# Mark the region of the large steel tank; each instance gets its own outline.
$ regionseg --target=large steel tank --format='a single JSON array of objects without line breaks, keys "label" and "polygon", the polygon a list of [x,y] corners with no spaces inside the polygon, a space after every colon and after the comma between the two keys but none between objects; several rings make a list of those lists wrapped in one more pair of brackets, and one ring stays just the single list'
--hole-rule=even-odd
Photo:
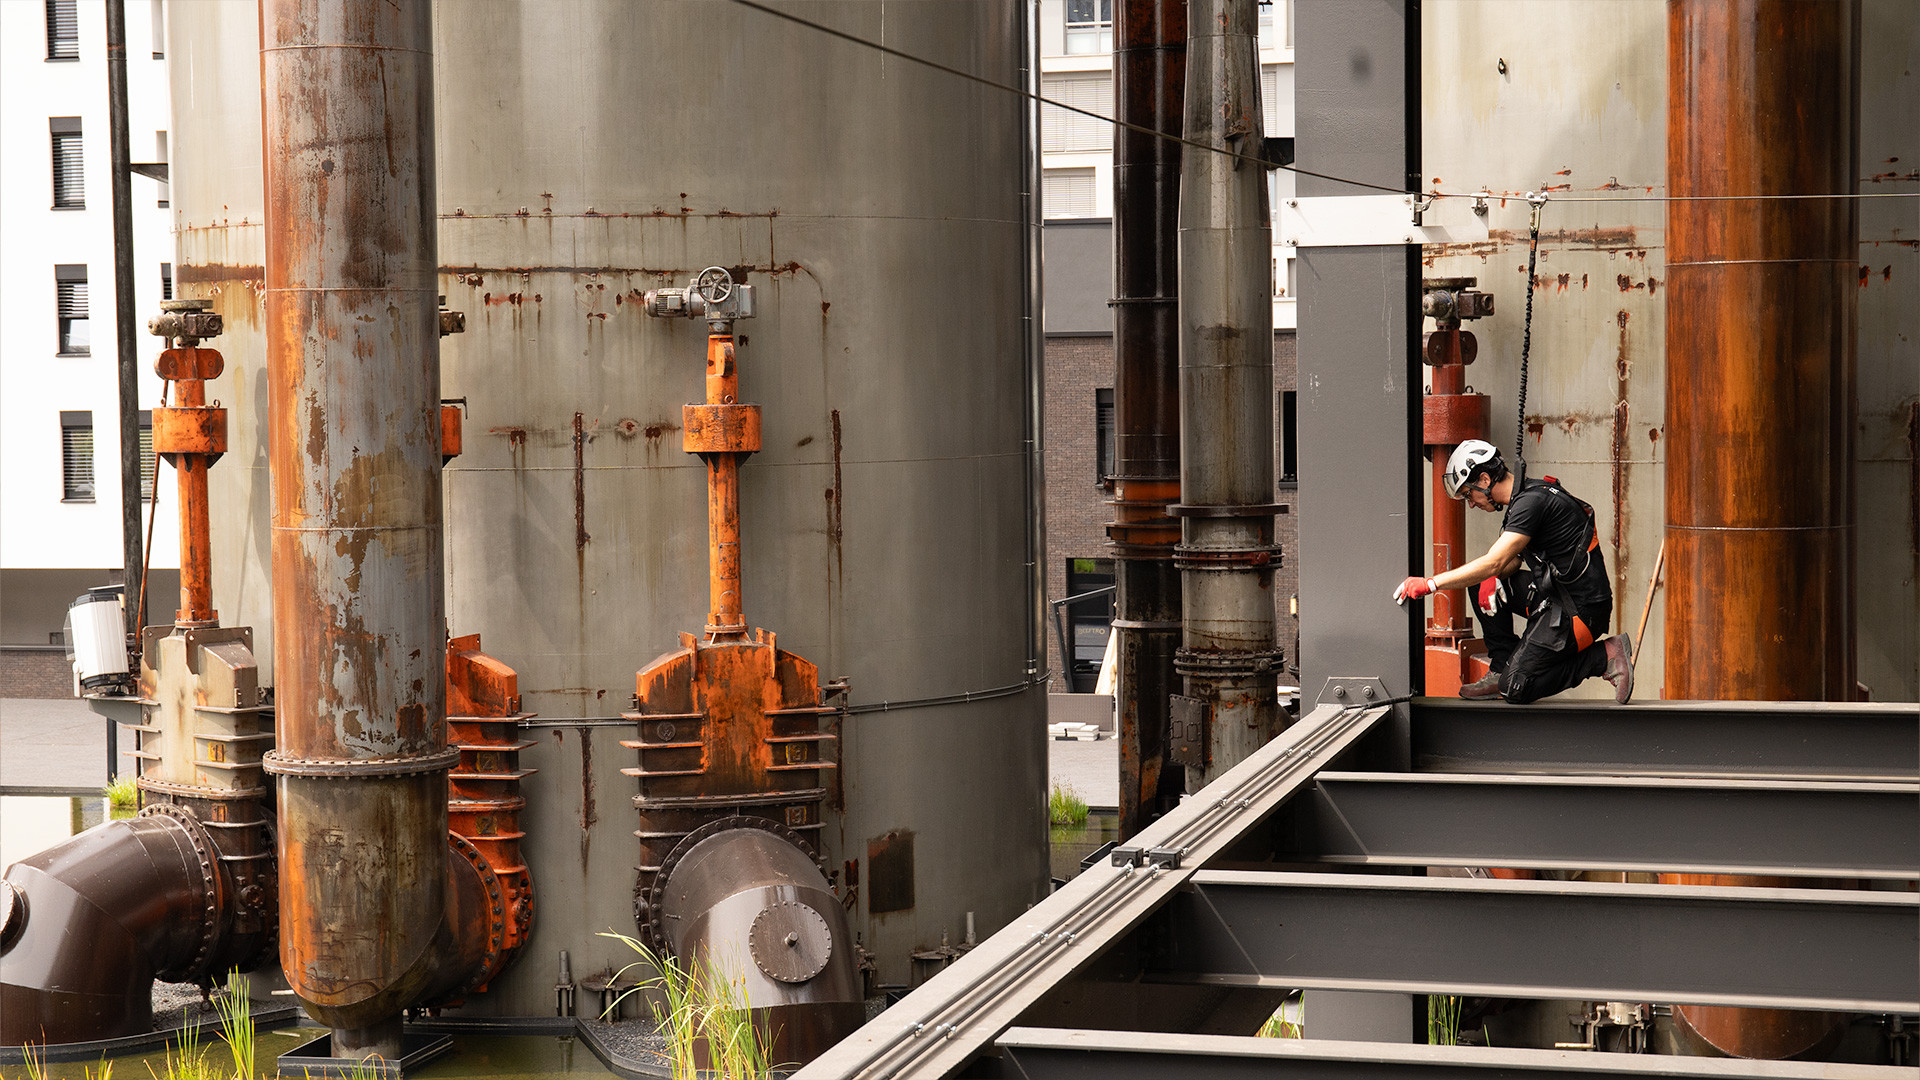
[{"label": "large steel tank", "polygon": [[[446,616],[454,634],[482,633],[487,652],[517,669],[525,707],[556,726],[529,729],[525,853],[542,899],[524,957],[473,1010],[550,1015],[560,949],[583,975],[633,958],[598,931],[632,932],[637,819],[622,726],[638,670],[705,622],[704,467],[680,448],[681,405],[703,399],[704,326],[644,317],[639,296],[717,264],[756,287],[758,315],[738,326],[743,398],[765,406],[764,448],[740,470],[746,620],[851,685],[837,801],[822,833],[825,861],[881,983],[907,983],[916,953],[996,929],[1045,892],[1045,740],[1038,646],[1035,373],[1029,106],[1019,99],[729,2],[442,3],[433,22],[441,289],[468,329],[442,342],[442,393],[464,409],[464,452],[446,470]],[[211,392],[233,411],[229,465],[213,477],[215,598],[236,623],[270,627],[258,21],[253,0],[169,5],[178,288],[226,314],[228,372]],[[1027,79],[1024,3],[831,3],[786,5],[802,17],[1010,85]]]}]

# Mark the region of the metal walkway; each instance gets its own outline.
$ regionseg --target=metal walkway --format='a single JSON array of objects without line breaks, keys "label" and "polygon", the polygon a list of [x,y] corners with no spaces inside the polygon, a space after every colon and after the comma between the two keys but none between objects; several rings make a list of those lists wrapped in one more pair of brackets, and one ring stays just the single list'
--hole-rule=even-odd
[{"label": "metal walkway", "polygon": [[[1912,1074],[1906,1069],[1577,1052],[1246,1038],[1284,989],[1360,990],[1910,1013],[1920,1011],[1920,896],[1911,891],[1712,887],[1414,876],[1420,867],[1452,866],[1795,875],[1882,880],[1920,879],[1920,708],[1902,705],[1665,702],[1624,708],[1578,702],[1518,707],[1421,700],[1408,709],[1324,704],[1277,739],[797,1074],[801,1080],[954,1076],[1243,1076],[1283,1068],[1296,1077],[1470,1073],[1870,1079]],[[1351,699],[1365,700],[1365,681],[1341,680]],[[1632,926],[1633,949],[1621,948],[1620,926]]]}]

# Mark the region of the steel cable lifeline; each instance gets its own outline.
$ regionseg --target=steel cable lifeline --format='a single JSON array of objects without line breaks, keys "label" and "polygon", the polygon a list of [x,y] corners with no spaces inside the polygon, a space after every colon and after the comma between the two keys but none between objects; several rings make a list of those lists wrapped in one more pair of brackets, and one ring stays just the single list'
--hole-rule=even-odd
[{"label": "steel cable lifeline", "polygon": [[1524,466],[1524,441],[1526,430],[1526,407],[1529,366],[1531,324],[1535,287],[1535,276],[1542,212],[1548,197],[1545,192],[1528,192],[1526,198],[1531,207],[1530,224],[1529,258],[1526,277],[1526,296],[1522,348],[1519,366],[1515,444],[1515,462]]}]

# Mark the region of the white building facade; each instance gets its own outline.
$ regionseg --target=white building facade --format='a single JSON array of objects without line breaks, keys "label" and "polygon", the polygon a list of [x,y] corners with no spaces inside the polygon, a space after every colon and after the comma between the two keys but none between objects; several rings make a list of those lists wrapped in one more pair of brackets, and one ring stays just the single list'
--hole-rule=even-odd
[{"label": "white building facade", "polygon": [[[119,581],[122,562],[121,482],[105,0],[10,0],[0,4],[0,235],[0,646],[8,655],[0,670],[0,697],[34,696],[26,669],[44,670],[39,654],[59,645],[67,602],[88,587]],[[139,326],[139,403],[143,412],[159,403],[162,384],[152,369],[162,344],[143,329],[171,288],[172,238],[167,185],[137,174],[132,180],[136,321]],[[126,0],[130,149],[134,163],[165,162],[170,115],[161,0]],[[178,530],[170,469],[161,466],[157,476],[159,500],[152,529],[148,621],[164,621],[177,605]],[[154,466],[148,453],[143,487],[154,487]],[[156,509],[143,499],[143,520]]]},{"label": "white building facade", "polygon": [[[1040,0],[1041,96],[1112,118],[1115,108],[1112,65],[1114,0]],[[1048,220],[1111,219],[1112,213],[1113,125],[1042,104],[1043,213]],[[1260,5],[1259,49],[1264,123],[1268,136],[1291,137],[1294,131],[1292,0],[1271,0]],[[1279,246],[1276,230],[1273,264],[1274,328],[1296,328],[1291,250]],[[1275,205],[1294,194],[1294,176],[1283,169],[1270,173],[1269,190]]]}]

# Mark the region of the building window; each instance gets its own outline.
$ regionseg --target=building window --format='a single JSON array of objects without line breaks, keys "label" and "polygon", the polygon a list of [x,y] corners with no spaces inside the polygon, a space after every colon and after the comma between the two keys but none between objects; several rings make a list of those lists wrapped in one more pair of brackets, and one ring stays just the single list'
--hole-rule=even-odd
[{"label": "building window", "polygon": [[63,477],[63,502],[92,502],[96,498],[93,465],[93,431],[92,414],[88,411],[62,411],[60,415]]},{"label": "building window", "polygon": [[[1048,153],[1111,151],[1113,146],[1113,127],[1110,122],[1049,105],[1042,105],[1042,151]],[[1113,93],[1111,73],[1043,76],[1042,92],[1047,99],[1088,111],[1103,119],[1113,116]]]},{"label": "building window", "polygon": [[1264,133],[1270,135],[1281,134],[1275,130],[1275,119],[1278,114],[1278,71],[1275,66],[1269,65],[1261,69],[1261,83],[1262,125]]},{"label": "building window", "polygon": [[45,8],[47,39],[47,60],[75,60],[79,58],[78,39],[77,0],[45,0]]},{"label": "building window", "polygon": [[1065,53],[1070,54],[1088,54],[1111,53],[1113,49],[1112,0],[1065,0]]},{"label": "building window", "polygon": [[160,267],[161,289],[161,300],[174,300],[174,291],[173,268],[171,263],[161,263]]},{"label": "building window", "polygon": [[1097,388],[1095,392],[1096,424],[1096,459],[1097,471],[1096,482],[1106,485],[1113,474],[1116,460],[1115,413],[1114,390],[1110,388]]},{"label": "building window", "polygon": [[165,59],[165,35],[164,0],[151,0],[152,59]]},{"label": "building window", "polygon": [[[169,146],[168,133],[164,131],[155,131],[156,155],[155,162],[164,166],[169,162]],[[170,205],[170,185],[168,181],[162,179],[158,184],[157,207],[165,208]]]},{"label": "building window", "polygon": [[1287,390],[1281,392],[1280,415],[1280,426],[1278,482],[1282,485],[1289,486],[1297,485],[1297,391]]},{"label": "building window", "polygon": [[49,120],[51,146],[53,209],[85,209],[85,200],[81,119],[77,117],[54,117]]},{"label": "building window", "polygon": [[1064,660],[1070,692],[1091,693],[1095,688],[1115,615],[1113,586],[1115,581],[1113,562],[1107,559],[1069,559],[1066,568],[1066,598],[1087,597],[1074,603],[1063,604],[1066,625],[1063,635],[1069,654]]},{"label": "building window", "polygon": [[1046,218],[1089,218],[1095,216],[1095,172],[1093,168],[1047,169],[1043,174],[1043,213]]},{"label": "building window", "polygon": [[90,355],[90,324],[88,306],[87,266],[83,264],[60,264],[55,266],[56,280],[56,301],[58,328],[58,352],[62,355]]},{"label": "building window", "polygon": [[151,411],[143,410],[139,414],[140,474],[141,498],[143,502],[151,503],[154,498],[155,485],[157,470],[157,460],[154,449]]}]

